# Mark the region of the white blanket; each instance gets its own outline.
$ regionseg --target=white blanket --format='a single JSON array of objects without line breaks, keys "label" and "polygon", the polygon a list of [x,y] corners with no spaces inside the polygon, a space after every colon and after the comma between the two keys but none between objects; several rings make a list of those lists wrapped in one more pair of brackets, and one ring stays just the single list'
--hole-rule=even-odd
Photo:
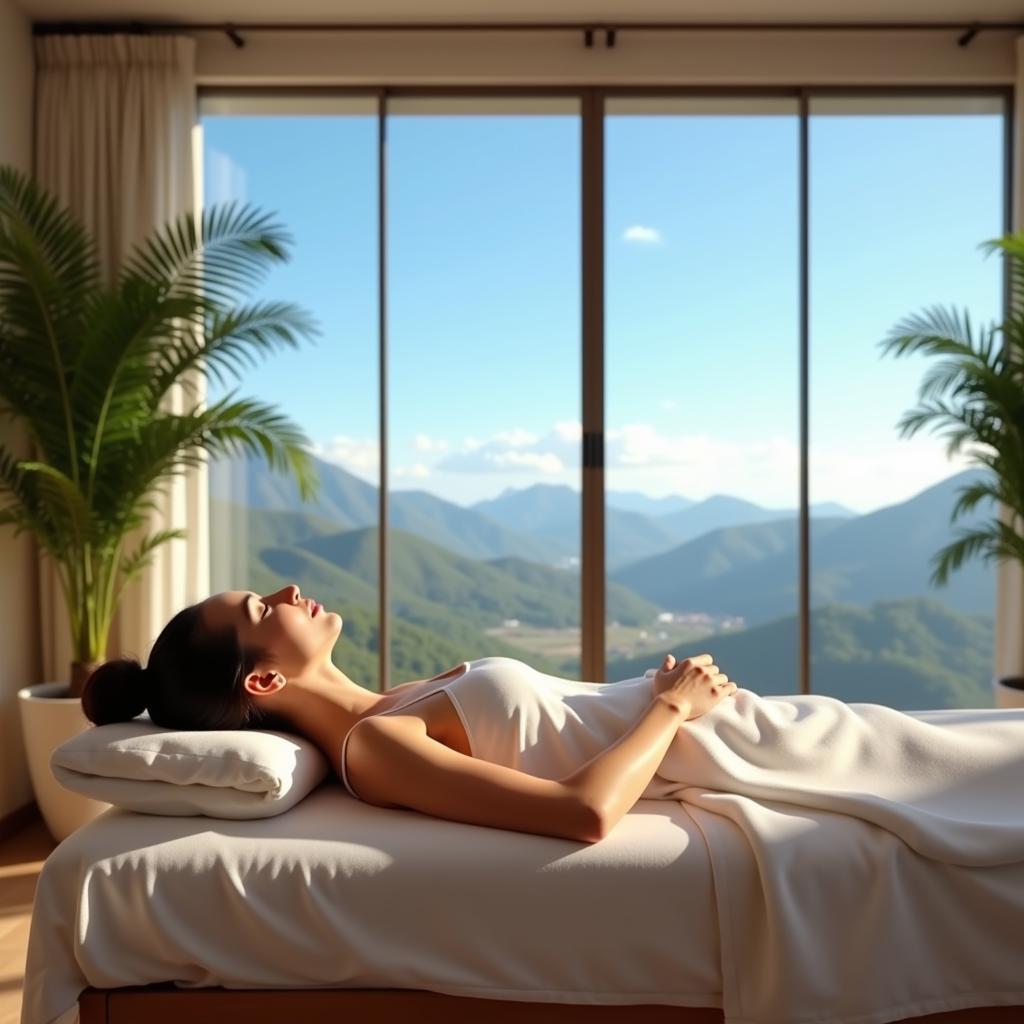
[{"label": "white blanket", "polygon": [[910,715],[876,704],[848,704],[823,695],[764,697],[744,689],[679,730],[644,797],[682,800],[705,834],[712,859],[722,944],[723,1006],[727,1024],[879,1024],[902,1017],[978,1005],[1024,1004],[1024,710],[921,711]]}]

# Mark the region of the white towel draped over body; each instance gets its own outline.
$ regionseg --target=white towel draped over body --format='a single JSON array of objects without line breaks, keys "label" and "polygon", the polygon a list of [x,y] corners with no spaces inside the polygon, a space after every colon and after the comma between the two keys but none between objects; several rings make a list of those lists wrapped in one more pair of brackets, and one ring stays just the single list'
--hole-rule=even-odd
[{"label": "white towel draped over body", "polygon": [[[879,1024],[905,1017],[981,1005],[1024,1005],[1024,710],[973,709],[902,712],[872,703],[848,703],[823,695],[769,696],[741,688],[707,714],[681,725],[642,798],[680,801],[704,834],[712,864],[720,938],[725,1024]],[[444,684],[467,728],[475,755],[547,778],[559,778],[601,752],[643,714],[652,697],[650,680],[641,677],[603,685],[548,676],[513,658],[487,658],[468,663],[464,674]]]},{"label": "white towel draped over body", "polygon": [[905,714],[877,704],[848,704],[822,695],[764,697],[739,689],[734,697],[679,730],[645,796],[681,800],[706,837],[713,867],[722,946],[723,1008],[727,1024],[877,1024],[910,1016],[989,1004],[1024,1005],[1024,710],[937,710]]},{"label": "white towel draped over body", "polygon": [[822,695],[763,697],[742,688],[709,713],[689,722],[678,731],[645,797],[686,799],[686,789],[696,787],[719,791],[701,802],[738,821],[753,810],[741,807],[743,797],[772,800],[854,816],[890,831],[923,856],[951,864],[985,866],[1024,862],[1024,710],[917,711],[914,716],[874,703],[847,703]]},{"label": "white towel draped over body", "polygon": [[[717,813],[738,817],[725,797],[775,800],[856,817],[889,830],[922,855],[951,864],[982,866],[1024,862],[1024,710],[970,709],[906,713],[873,703],[847,703],[825,695],[763,696],[741,687],[709,712],[680,726],[643,798],[687,800],[688,787],[718,791]],[[642,716],[654,695],[650,678],[638,677],[608,684],[582,682],[542,673],[516,658],[488,657],[465,663],[461,674],[443,683],[432,682],[410,693],[408,703],[442,687],[459,709],[475,756],[546,778],[561,778],[607,748]]]}]

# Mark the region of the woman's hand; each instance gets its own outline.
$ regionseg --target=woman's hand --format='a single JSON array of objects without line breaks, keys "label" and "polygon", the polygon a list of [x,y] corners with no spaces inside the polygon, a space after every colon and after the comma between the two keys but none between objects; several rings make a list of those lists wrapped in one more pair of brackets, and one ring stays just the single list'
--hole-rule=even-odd
[{"label": "woman's hand", "polygon": [[713,662],[711,654],[702,654],[677,663],[673,655],[668,654],[654,677],[652,687],[656,699],[663,699],[685,712],[687,721],[700,716],[711,710],[726,697],[735,693],[737,685],[729,681]]}]

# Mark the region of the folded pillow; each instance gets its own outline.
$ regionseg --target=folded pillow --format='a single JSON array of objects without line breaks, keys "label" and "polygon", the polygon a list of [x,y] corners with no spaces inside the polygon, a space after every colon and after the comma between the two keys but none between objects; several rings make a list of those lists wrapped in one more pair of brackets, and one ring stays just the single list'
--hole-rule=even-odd
[{"label": "folded pillow", "polygon": [[326,776],[330,768],[320,748],[302,736],[277,731],[252,729],[180,731],[157,726],[145,714],[130,721],[90,727],[62,744],[51,755],[50,764],[57,781],[67,789],[139,813],[180,816],[199,815],[236,819],[270,817],[284,812],[308,795]]}]

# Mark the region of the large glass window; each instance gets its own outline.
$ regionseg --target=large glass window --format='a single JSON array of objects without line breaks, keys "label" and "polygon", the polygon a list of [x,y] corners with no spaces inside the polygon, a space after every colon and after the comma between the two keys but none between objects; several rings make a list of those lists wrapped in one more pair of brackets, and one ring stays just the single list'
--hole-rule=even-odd
[{"label": "large glass window", "polygon": [[606,378],[606,551],[608,582],[606,642],[608,679],[625,678],[658,664],[668,650],[680,658],[710,648],[729,677],[760,692],[797,690],[799,453],[798,212],[798,105],[796,99],[616,98],[607,101],[605,126]]},{"label": "large glass window", "polygon": [[[323,332],[314,344],[278,352],[225,385],[274,404],[299,423],[310,438],[321,482],[321,496],[314,503],[301,502],[295,485],[254,459],[224,460],[211,466],[211,582],[215,589],[251,589],[264,594],[292,582],[343,617],[342,633],[333,657],[352,679],[375,690],[379,687],[377,570],[379,454],[378,191],[377,101],[373,97],[230,97],[205,98],[200,109],[204,144],[203,184],[205,205],[239,200],[276,214],[293,238],[291,262],[275,268],[261,286],[257,297],[298,302],[315,316]],[[220,397],[225,389],[210,381],[210,398]]]},{"label": "large glass window", "polygon": [[[733,680],[761,694],[800,692],[800,472],[808,460],[811,691],[905,708],[990,706],[995,569],[974,558],[939,589],[929,583],[933,555],[955,537],[949,515],[959,487],[975,471],[946,457],[941,437],[900,438],[896,421],[915,404],[928,359],[884,356],[878,342],[904,317],[938,305],[968,310],[975,324],[1002,316],[1002,263],[978,245],[1003,233],[1005,108],[1001,96],[815,96],[809,102],[807,180],[802,181],[800,104],[794,96],[643,96],[626,92],[605,98],[603,119],[606,680],[636,676],[671,650],[679,657],[709,649]],[[376,96],[205,96],[202,105],[205,203],[242,199],[277,213],[295,238],[294,259],[269,277],[260,294],[309,307],[324,328],[317,345],[278,354],[247,373],[239,390],[273,402],[299,421],[311,439],[324,489],[317,503],[302,505],[293,486],[251,460],[213,466],[211,532],[214,586],[268,591],[291,581],[344,616],[335,660],[353,680],[374,690],[438,673],[465,659],[506,654],[565,677],[578,677],[581,663],[581,517],[581,91],[561,96],[398,95],[387,98],[382,150]],[[387,463],[389,639],[385,670],[379,651],[381,461]],[[808,447],[800,447],[801,285],[804,258],[808,266]],[[382,449],[379,309],[386,313],[386,452]],[[807,187],[807,248],[803,249],[801,187]],[[385,216],[381,235],[379,181],[383,171]]]},{"label": "large glass window", "polygon": [[991,705],[995,568],[974,557],[937,588],[929,582],[934,554],[952,541],[959,528],[994,512],[987,503],[950,526],[950,514],[961,486],[983,471],[946,456],[944,438],[928,431],[901,439],[896,422],[918,402],[919,384],[936,357],[918,354],[896,358],[878,344],[900,321],[934,307],[966,309],[974,325],[1001,319],[1002,261],[979,251],[979,244],[1004,232],[1003,110],[1001,100],[984,98],[832,98],[812,99],[809,119],[810,253],[810,493],[812,504],[835,507],[836,515],[811,521],[811,689],[848,700],[878,702],[904,709]]},{"label": "large glass window", "polygon": [[396,98],[388,104],[388,437],[391,564],[392,670],[397,680],[429,676],[466,659],[497,655],[522,658],[538,669],[571,677],[579,674],[580,560],[580,133],[578,100]]},{"label": "large glass window", "polygon": [[[393,100],[387,112],[387,252],[390,685],[435,674],[464,659],[499,654],[527,658],[539,668],[572,676],[579,668],[580,448],[579,100],[527,100]],[[299,422],[312,440],[322,485],[320,500],[303,505],[294,487],[253,460],[223,461],[211,471],[213,579],[215,587],[269,591],[292,581],[344,618],[335,660],[352,680],[379,690],[379,516],[378,128],[376,99],[209,98],[203,105],[205,202],[244,200],[276,212],[295,238],[294,258],[268,279],[260,294],[296,301],[313,311],[325,329],[317,347],[279,354],[245,376],[244,392],[273,402]]]}]

